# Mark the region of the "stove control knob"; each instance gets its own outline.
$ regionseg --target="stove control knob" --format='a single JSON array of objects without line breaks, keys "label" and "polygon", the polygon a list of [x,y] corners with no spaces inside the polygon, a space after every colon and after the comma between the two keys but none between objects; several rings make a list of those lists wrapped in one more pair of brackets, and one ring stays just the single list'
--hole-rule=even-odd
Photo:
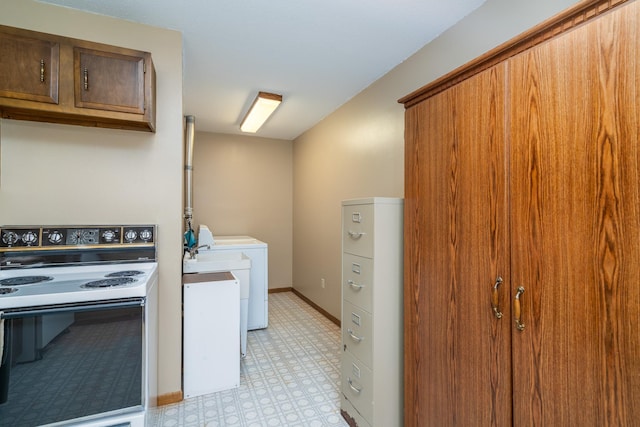
[{"label": "stove control knob", "polygon": [[63,236],[61,232],[57,231],[54,231],[50,233],[48,239],[52,244],[59,244],[62,242],[63,238]]},{"label": "stove control knob", "polygon": [[31,246],[38,243],[38,237],[36,233],[32,231],[27,231],[22,235],[22,239],[24,243],[28,246]]},{"label": "stove control knob", "polygon": [[146,242],[152,239],[152,231],[148,229],[145,229],[140,232],[140,238],[144,241]]},{"label": "stove control knob", "polygon": [[137,237],[137,232],[134,230],[127,230],[124,235],[125,240],[129,243],[133,242]]},{"label": "stove control knob", "polygon": [[105,230],[102,235],[102,236],[105,241],[109,243],[113,242],[116,236],[116,235],[115,231],[111,230]]},{"label": "stove control knob", "polygon": [[10,231],[3,233],[2,239],[3,243],[7,244],[8,245],[12,245],[16,243],[18,241],[19,237],[15,232]]}]

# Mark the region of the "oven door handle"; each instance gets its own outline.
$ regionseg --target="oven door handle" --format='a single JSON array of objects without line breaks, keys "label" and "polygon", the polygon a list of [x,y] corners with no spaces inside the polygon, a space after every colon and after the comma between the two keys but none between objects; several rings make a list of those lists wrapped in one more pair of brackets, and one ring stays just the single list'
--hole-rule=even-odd
[{"label": "oven door handle", "polygon": [[143,307],[145,304],[145,298],[134,298],[136,299],[119,300],[112,302],[102,302],[80,303],[56,305],[11,309],[0,311],[0,319],[11,319],[15,318],[36,316],[61,313],[66,312],[80,312],[96,310],[103,310],[124,308],[133,307]]}]

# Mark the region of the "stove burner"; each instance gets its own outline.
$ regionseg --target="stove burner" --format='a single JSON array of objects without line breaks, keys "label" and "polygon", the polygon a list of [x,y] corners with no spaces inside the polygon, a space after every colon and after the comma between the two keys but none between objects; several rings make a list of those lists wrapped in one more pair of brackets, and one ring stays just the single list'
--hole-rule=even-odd
[{"label": "stove burner", "polygon": [[121,286],[138,281],[136,279],[129,277],[120,277],[118,278],[112,278],[99,280],[86,283],[80,287],[87,288],[103,288]]},{"label": "stove burner", "polygon": [[144,272],[136,270],[125,270],[127,271],[123,271],[113,272],[108,274],[104,277],[127,277],[136,276],[144,274]]},{"label": "stove burner", "polygon": [[0,286],[16,286],[34,284],[53,280],[53,278],[49,276],[23,276],[19,277],[15,277],[0,280]]},{"label": "stove burner", "polygon": [[18,291],[18,289],[16,288],[0,288],[0,295],[3,295],[12,293]]}]

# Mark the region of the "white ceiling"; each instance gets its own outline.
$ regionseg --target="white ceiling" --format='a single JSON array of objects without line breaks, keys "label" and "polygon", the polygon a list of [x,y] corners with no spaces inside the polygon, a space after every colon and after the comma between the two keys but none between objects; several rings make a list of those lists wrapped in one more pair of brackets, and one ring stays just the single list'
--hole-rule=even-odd
[{"label": "white ceiling", "polygon": [[283,95],[283,103],[256,135],[270,138],[293,139],[317,123],[484,2],[484,0],[185,0],[39,0],[45,2],[183,32],[184,49],[183,97],[185,115],[195,115],[197,131],[238,134],[240,121],[259,90]]}]

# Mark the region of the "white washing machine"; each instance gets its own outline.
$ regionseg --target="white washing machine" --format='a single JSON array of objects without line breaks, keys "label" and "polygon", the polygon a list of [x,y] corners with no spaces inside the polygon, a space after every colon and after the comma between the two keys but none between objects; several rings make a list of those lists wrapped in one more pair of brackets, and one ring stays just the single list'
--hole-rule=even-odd
[{"label": "white washing machine", "polygon": [[241,252],[248,256],[251,260],[250,291],[249,296],[248,323],[248,330],[262,329],[268,326],[268,244],[249,236],[213,236],[207,225],[199,225],[198,245],[210,245],[210,249],[200,249],[200,253],[205,253],[211,251],[223,253],[226,252]]}]

